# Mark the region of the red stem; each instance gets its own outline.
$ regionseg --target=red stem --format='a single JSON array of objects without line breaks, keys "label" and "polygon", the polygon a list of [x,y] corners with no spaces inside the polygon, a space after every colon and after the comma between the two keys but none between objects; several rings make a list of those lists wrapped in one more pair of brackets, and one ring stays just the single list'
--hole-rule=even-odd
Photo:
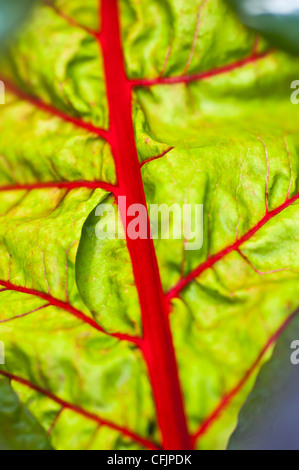
[{"label": "red stem", "polygon": [[[128,236],[127,245],[131,258],[142,314],[144,338],[143,343],[143,353],[148,366],[164,448],[168,450],[188,450],[191,446],[191,440],[188,433],[176,361],[167,311],[167,307],[161,283],[157,260],[153,242],[148,236],[146,240],[131,240]],[[98,38],[102,47],[106,78],[106,83],[110,114],[110,141],[116,165],[119,188],[119,196],[127,196],[127,206],[138,203],[146,207],[146,202],[136,147],[132,118],[132,91],[131,84],[126,75],[124,64],[120,31],[117,0],[102,0],[101,13],[102,31]],[[121,214],[125,222],[125,212]],[[148,216],[147,221],[149,227]]]}]

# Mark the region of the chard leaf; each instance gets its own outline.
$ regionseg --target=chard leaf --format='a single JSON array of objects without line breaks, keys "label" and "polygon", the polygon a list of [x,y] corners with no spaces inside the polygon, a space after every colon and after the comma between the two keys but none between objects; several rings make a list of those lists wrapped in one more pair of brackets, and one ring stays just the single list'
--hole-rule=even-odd
[{"label": "chard leaf", "polygon": [[[0,57],[0,71],[6,86],[6,105],[1,109],[0,176],[0,303],[0,339],[6,347],[6,365],[0,374],[9,379],[21,402],[51,437],[51,445],[57,449],[225,449],[261,364],[270,357],[274,343],[298,305],[298,137],[298,108],[290,103],[290,85],[299,75],[299,60],[275,50],[239,22],[223,0],[144,0],[87,0],[55,0],[37,4],[32,21]],[[203,245],[199,250],[185,251],[185,240],[100,240],[94,235],[98,219],[94,212],[99,203],[118,204],[125,195],[128,204],[204,204]]]}]

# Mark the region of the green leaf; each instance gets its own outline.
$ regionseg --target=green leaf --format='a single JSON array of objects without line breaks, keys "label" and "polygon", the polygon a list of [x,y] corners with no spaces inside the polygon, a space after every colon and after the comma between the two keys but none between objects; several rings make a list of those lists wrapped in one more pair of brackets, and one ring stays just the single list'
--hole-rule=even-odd
[{"label": "green leaf", "polygon": [[8,381],[1,379],[0,382],[0,450],[52,450],[46,434],[43,429],[32,415],[20,402],[17,395],[12,388]]},{"label": "green leaf", "polygon": [[[298,306],[298,177],[299,171],[298,108],[290,102],[291,84],[299,76],[299,61],[282,52],[274,51],[238,20],[223,0],[129,0],[87,0],[59,0],[37,4],[31,23],[14,40],[0,58],[0,77],[6,84],[6,104],[1,108],[0,177],[0,339],[5,345],[6,366],[0,373],[12,379],[12,388],[23,404],[49,436],[54,449],[175,449],[225,449],[261,365],[269,358],[278,333]],[[120,196],[126,196],[130,203],[143,203],[145,194],[147,204],[203,204],[203,247],[195,251],[185,251],[185,240],[98,240],[96,207],[103,202],[116,207]],[[117,232],[125,229],[119,221]],[[99,18],[103,30],[99,37]]]}]

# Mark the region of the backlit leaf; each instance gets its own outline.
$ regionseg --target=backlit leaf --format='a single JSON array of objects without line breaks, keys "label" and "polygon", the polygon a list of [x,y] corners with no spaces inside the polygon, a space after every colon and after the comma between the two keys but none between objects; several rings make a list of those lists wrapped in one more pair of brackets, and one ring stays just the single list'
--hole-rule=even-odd
[{"label": "backlit leaf", "polygon": [[[0,57],[0,78],[6,84],[6,104],[0,107],[0,339],[5,345],[6,363],[0,373],[7,378],[26,410],[48,435],[54,449],[225,449],[236,424],[238,414],[264,361],[270,357],[274,343],[298,305],[298,179],[299,167],[298,108],[291,103],[291,83],[299,77],[299,60],[274,49],[239,22],[224,0],[87,0],[59,0],[39,2],[32,20]],[[187,252],[185,239],[99,240],[95,235],[97,222],[96,207],[103,202],[118,206],[123,197],[131,204],[203,205],[203,242],[201,248]],[[118,221],[118,233],[128,226],[123,227]],[[0,423],[6,424],[0,412]]]}]

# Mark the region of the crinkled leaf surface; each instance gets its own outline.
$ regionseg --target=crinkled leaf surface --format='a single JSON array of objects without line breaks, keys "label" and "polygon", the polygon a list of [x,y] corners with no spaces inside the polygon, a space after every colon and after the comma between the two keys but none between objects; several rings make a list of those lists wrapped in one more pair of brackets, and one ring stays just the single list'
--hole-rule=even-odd
[{"label": "crinkled leaf surface", "polygon": [[[298,108],[290,103],[290,85],[299,75],[299,61],[275,50],[243,26],[222,0],[109,0],[95,1],[59,0],[39,3],[32,21],[1,56],[0,69],[7,90],[6,105],[1,107],[0,178],[0,286],[0,339],[6,346],[6,365],[0,371],[10,382],[22,403],[49,436],[55,449],[130,449],[186,446],[185,427],[197,449],[224,449],[261,364],[268,358],[278,333],[298,305],[298,131]],[[101,243],[95,236],[95,206],[108,200],[116,204],[120,193],[136,204],[143,200],[143,188],[148,204],[204,204],[204,244],[199,251],[184,251],[184,240],[155,240],[158,274],[152,241],[107,240]],[[127,77],[122,76],[121,57],[117,42],[119,21]],[[164,426],[169,417],[181,427]],[[174,360],[172,342],[175,347],[177,371]]]}]

